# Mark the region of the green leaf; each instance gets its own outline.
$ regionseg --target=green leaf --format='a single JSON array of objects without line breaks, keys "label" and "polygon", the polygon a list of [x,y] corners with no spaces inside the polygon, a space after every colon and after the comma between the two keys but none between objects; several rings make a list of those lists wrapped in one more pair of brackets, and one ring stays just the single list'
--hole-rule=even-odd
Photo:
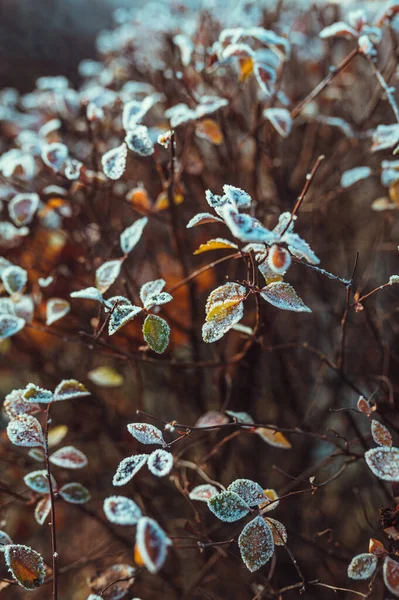
[{"label": "green leaf", "polygon": [[143,331],[144,339],[151,349],[160,354],[164,352],[169,343],[170,327],[164,319],[154,315],[148,315],[145,320],[143,326]]}]

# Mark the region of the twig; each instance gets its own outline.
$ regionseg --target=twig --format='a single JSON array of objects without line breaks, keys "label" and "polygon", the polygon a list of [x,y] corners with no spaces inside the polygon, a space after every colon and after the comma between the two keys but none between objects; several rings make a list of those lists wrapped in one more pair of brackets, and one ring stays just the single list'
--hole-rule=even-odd
[{"label": "twig", "polygon": [[50,417],[49,419],[51,403],[47,404],[44,440],[45,442],[44,449],[49,489],[51,508],[51,522],[50,522],[52,546],[52,563],[53,579],[52,594],[53,600],[57,600],[58,596],[58,575],[57,571],[58,559],[56,533],[56,524],[55,520],[56,516],[55,511],[55,496],[53,488],[50,466],[49,456],[48,437],[49,426],[51,422]]}]

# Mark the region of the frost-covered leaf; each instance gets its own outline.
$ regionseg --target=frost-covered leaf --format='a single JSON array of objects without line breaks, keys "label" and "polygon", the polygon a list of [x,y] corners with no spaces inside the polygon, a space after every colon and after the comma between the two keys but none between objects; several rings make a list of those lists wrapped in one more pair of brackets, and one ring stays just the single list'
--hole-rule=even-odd
[{"label": "frost-covered leaf", "polygon": [[154,152],[154,146],[149,135],[147,127],[142,125],[137,125],[131,130],[127,131],[125,139],[128,148],[132,151],[142,156],[151,156]]},{"label": "frost-covered leaf", "polygon": [[243,529],[238,539],[238,543],[242,559],[247,568],[252,572],[257,570],[268,562],[274,553],[274,544],[272,531],[269,526],[263,518],[258,516],[247,524]]},{"label": "frost-covered leaf", "polygon": [[368,553],[364,553],[356,556],[352,559],[348,567],[348,575],[351,579],[360,580],[365,580],[370,578],[373,574],[377,566],[378,559],[374,554]]},{"label": "frost-covered leaf", "polygon": [[121,461],[113,478],[113,486],[121,486],[126,484],[146,463],[149,455],[145,454],[138,454],[133,456],[125,458]]},{"label": "frost-covered leaf", "polygon": [[20,243],[20,238],[27,236],[29,233],[29,228],[25,226],[18,228],[11,223],[7,221],[0,221],[0,244],[7,247],[14,247]]},{"label": "frost-covered leaf", "polygon": [[148,468],[153,475],[160,477],[166,476],[171,470],[173,466],[173,455],[169,452],[165,450],[161,449],[157,449],[150,454],[148,460]]},{"label": "frost-covered leaf", "polygon": [[7,429],[7,435],[12,443],[19,446],[31,447],[44,446],[44,439],[41,426],[38,420],[31,415],[22,414],[9,422]]},{"label": "frost-covered leaf", "polygon": [[17,389],[9,393],[6,397],[3,406],[4,411],[10,419],[12,419],[22,414],[26,414],[31,415],[35,414],[40,411],[40,405],[26,401],[23,397],[24,389]]},{"label": "frost-covered leaf", "polygon": [[69,295],[73,298],[78,298],[94,300],[99,302],[103,305],[105,303],[104,299],[101,293],[97,288],[93,287],[89,287],[84,289],[73,292]]},{"label": "frost-covered leaf", "polygon": [[194,253],[194,255],[200,254],[211,250],[220,249],[238,249],[238,246],[232,242],[223,238],[216,238],[207,241],[209,242],[200,245],[198,249]]},{"label": "frost-covered leaf", "polygon": [[194,49],[194,45],[192,39],[188,35],[179,33],[173,37],[173,41],[179,49],[183,66],[189,66],[191,59]]},{"label": "frost-covered leaf", "polygon": [[68,180],[73,181],[79,179],[83,165],[83,163],[75,159],[68,158],[65,164],[65,168],[64,172],[65,176]]},{"label": "frost-covered leaf", "polygon": [[68,432],[68,427],[65,425],[58,425],[58,426],[51,428],[51,429],[48,433],[48,444],[49,448],[55,447],[56,445],[60,444],[63,439],[64,439]]},{"label": "frost-covered leaf", "polygon": [[383,572],[383,576],[384,582],[389,591],[396,596],[399,597],[399,563],[388,556],[384,559]]},{"label": "frost-covered leaf", "polygon": [[391,148],[399,143],[399,124],[394,124],[390,125],[378,125],[376,129],[373,134],[372,141],[372,145],[371,150],[374,151],[372,152]]},{"label": "frost-covered leaf", "polygon": [[148,308],[147,303],[150,297],[157,295],[161,293],[166,284],[165,279],[157,279],[157,280],[146,282],[148,283],[143,284],[140,290],[140,298],[145,308]]},{"label": "frost-covered leaf", "polygon": [[84,397],[90,395],[90,393],[83,384],[74,379],[67,380],[63,380],[56,388],[54,392],[54,401],[59,401],[79,398]]},{"label": "frost-covered leaf", "polygon": [[255,433],[259,435],[265,442],[272,446],[279,448],[286,449],[290,449],[292,446],[283,433],[269,428],[261,427],[255,429]]},{"label": "frost-covered leaf", "polygon": [[250,512],[250,509],[247,503],[237,494],[231,491],[225,490],[213,496],[207,501],[208,507],[214,515],[222,521],[227,522],[234,522],[242,518]]},{"label": "frost-covered leaf", "polygon": [[5,532],[1,530],[0,531],[0,552],[4,552],[4,547],[13,543],[9,535]]},{"label": "frost-covered leaf", "polygon": [[35,306],[32,297],[27,295],[22,295],[24,296],[19,296],[14,299],[13,304],[16,316],[23,319],[27,322],[31,322],[33,319]]},{"label": "frost-covered leaf", "polygon": [[264,519],[271,529],[275,546],[285,546],[287,542],[288,538],[287,532],[285,526],[279,521],[275,519],[268,517]]},{"label": "frost-covered leaf", "polygon": [[266,96],[269,97],[272,95],[273,89],[273,85],[275,82],[277,77],[275,69],[269,65],[264,62],[258,61],[254,61],[254,73],[259,86]]},{"label": "frost-covered leaf", "polygon": [[210,118],[207,118],[197,122],[195,126],[195,132],[198,137],[206,140],[215,145],[221,145],[224,140],[223,132],[218,124],[215,120]]},{"label": "frost-covered leaf", "polygon": [[206,321],[202,329],[203,338],[205,342],[210,343],[217,341],[235,324],[243,318],[243,302],[246,291],[244,287],[235,283],[227,283],[219,287],[212,291],[208,297],[205,310],[206,312]]},{"label": "frost-covered leaf", "polygon": [[293,122],[291,118],[290,112],[286,109],[282,108],[268,108],[263,113],[265,118],[268,119],[278,133],[284,138],[288,137],[291,132]]},{"label": "frost-covered leaf", "polygon": [[96,271],[96,286],[100,293],[102,294],[108,290],[118,277],[120,273],[122,264],[121,260],[111,260],[102,264]]},{"label": "frost-covered leaf", "polygon": [[122,385],[124,381],[123,376],[119,373],[113,368],[108,366],[100,366],[90,371],[87,376],[95,385],[103,387],[118,387]]},{"label": "frost-covered leaf", "polygon": [[120,179],[124,173],[126,168],[127,149],[127,145],[124,143],[119,146],[110,150],[103,155],[101,160],[104,173],[109,179],[116,180]]},{"label": "frost-covered leaf", "polygon": [[314,253],[307,242],[301,238],[298,234],[288,231],[282,236],[282,241],[286,243],[290,252],[297,258],[304,259],[308,262],[315,265],[320,263],[320,259]]},{"label": "frost-covered leaf", "polygon": [[26,323],[25,320],[16,316],[7,314],[0,314],[0,340],[5,339],[14,335],[23,329]]},{"label": "frost-covered leaf", "polygon": [[31,223],[39,205],[39,196],[35,193],[19,193],[9,202],[8,207],[10,217],[16,226],[26,225]]},{"label": "frost-covered leaf", "polygon": [[228,486],[227,490],[234,492],[241,497],[248,506],[255,506],[259,505],[263,501],[265,501],[265,497],[264,492],[261,486],[257,483],[251,480],[247,479],[237,479]]},{"label": "frost-covered leaf", "polygon": [[311,309],[305,305],[303,301],[298,297],[293,287],[286,282],[274,282],[261,289],[260,294],[262,298],[274,306],[281,309],[297,312],[311,312]]},{"label": "frost-covered leaf", "polygon": [[399,282],[399,276],[397,275],[393,275],[391,276],[390,277],[389,282],[391,285],[394,284],[398,284]]},{"label": "frost-covered leaf", "polygon": [[160,354],[164,352],[168,345],[170,333],[170,328],[167,322],[162,318],[152,314],[151,314],[146,317],[143,326],[143,335],[146,342],[151,349]]},{"label": "frost-covered leaf", "polygon": [[218,489],[214,486],[210,484],[202,484],[195,487],[191,490],[188,497],[192,500],[202,501],[207,502],[210,498],[218,493]]},{"label": "frost-covered leaf", "polygon": [[190,109],[185,103],[180,103],[171,107],[165,111],[165,117],[170,120],[170,125],[172,128],[176,128],[182,124],[184,124],[195,119],[196,115],[195,111]]},{"label": "frost-covered leaf", "polygon": [[386,427],[377,421],[373,419],[371,423],[371,431],[374,442],[380,446],[388,447],[392,447],[392,437],[390,433]]},{"label": "frost-covered leaf", "polygon": [[70,469],[79,469],[84,467],[88,464],[88,460],[84,453],[77,449],[73,446],[67,446],[60,449],[53,453],[50,457],[50,461],[54,464],[59,467]]},{"label": "frost-covered leaf", "polygon": [[83,504],[88,502],[91,498],[90,492],[86,487],[81,484],[77,482],[71,482],[64,485],[60,488],[58,492],[61,497],[66,501],[72,504]]},{"label": "frost-covered leaf", "polygon": [[150,309],[155,306],[159,306],[167,303],[173,300],[173,296],[170,294],[166,292],[159,292],[161,293],[151,294],[153,295],[148,295],[146,299],[145,307],[147,310]]},{"label": "frost-covered leaf", "polygon": [[371,167],[366,166],[360,166],[362,167],[357,167],[346,171],[342,174],[340,184],[341,182],[341,187],[346,189],[350,187],[359,181],[368,178],[372,173]]},{"label": "frost-covered leaf", "polygon": [[249,242],[272,243],[276,238],[275,234],[266,228],[262,226],[258,220],[246,214],[241,214],[233,204],[224,204],[218,212],[223,218],[234,237],[242,241]]},{"label": "frost-covered leaf", "polygon": [[279,499],[277,492],[273,489],[265,489],[264,494],[266,498],[266,502],[262,502],[259,506],[262,515],[263,514],[269,512],[276,509],[279,504]]},{"label": "frost-covered leaf", "polygon": [[327,39],[331,37],[340,37],[353,38],[358,36],[357,31],[344,22],[335,22],[335,23],[322,29],[319,35],[323,39]]},{"label": "frost-covered leaf", "polygon": [[276,244],[274,244],[270,247],[268,255],[267,264],[270,269],[272,273],[280,275],[285,273],[291,265],[291,256],[289,252],[284,248]]},{"label": "frost-covered leaf", "polygon": [[108,333],[110,336],[113,335],[120,329],[130,321],[138,314],[142,311],[142,307],[134,306],[130,302],[125,304],[118,304],[112,311],[108,324]]},{"label": "frost-covered leaf", "polygon": [[158,572],[163,565],[165,561],[168,547],[173,544],[155,520],[147,517],[144,517],[139,520],[137,527],[136,540],[136,546],[143,562],[146,568],[152,573]]},{"label": "frost-covered leaf", "polygon": [[134,581],[136,570],[131,566],[127,564],[116,564],[99,572],[98,574],[91,578],[89,584],[92,592],[97,595],[101,594],[101,600],[120,600],[126,596]]},{"label": "frost-covered leaf", "polygon": [[358,399],[357,404],[357,409],[368,416],[372,415],[371,414],[371,407],[369,402],[362,396],[361,395]]},{"label": "frost-covered leaf", "polygon": [[243,411],[234,411],[226,410],[226,414],[233,418],[239,423],[248,424],[252,424],[254,423],[254,419],[247,413]]},{"label": "frost-covered leaf", "polygon": [[54,277],[50,276],[49,276],[46,278],[39,277],[38,280],[38,282],[40,287],[45,288],[49,286],[54,281]]},{"label": "frost-covered leaf", "polygon": [[229,201],[239,209],[250,208],[252,200],[249,194],[240,188],[231,185],[225,184],[223,187],[224,194],[225,194]]},{"label": "frost-covered leaf", "polygon": [[365,454],[365,459],[367,464],[375,476],[386,481],[399,481],[399,449],[394,447],[380,447],[368,450]]},{"label": "frost-covered leaf", "polygon": [[53,393],[49,390],[44,389],[30,382],[26,387],[23,393],[23,399],[28,402],[37,403],[43,403],[47,404],[53,402]]},{"label": "frost-covered leaf", "polygon": [[[27,486],[34,491],[40,494],[45,494],[49,493],[49,484],[46,470],[37,470],[29,473],[24,476],[24,481]],[[57,483],[53,476],[51,476],[53,490],[57,488]]]},{"label": "frost-covered leaf", "polygon": [[123,128],[127,131],[133,129],[142,119],[145,113],[143,110],[142,102],[136,100],[132,100],[124,105],[122,117],[122,122]]},{"label": "frost-covered leaf", "polygon": [[48,300],[46,307],[46,325],[49,326],[62,318],[70,312],[70,305],[68,301],[61,298],[52,298]]},{"label": "frost-covered leaf", "polygon": [[18,266],[12,265],[3,270],[1,274],[1,279],[6,290],[10,295],[17,293],[22,291],[25,286],[27,282],[27,271]]},{"label": "frost-covered leaf", "polygon": [[151,424],[143,423],[132,423],[127,426],[128,431],[131,435],[140,442],[144,444],[156,444],[163,445],[165,444],[162,432],[158,428]]},{"label": "frost-covered leaf", "polygon": [[43,560],[40,554],[29,547],[22,545],[11,544],[6,546],[4,552],[6,563],[13,577],[18,583],[21,586],[27,590],[34,590],[44,583],[45,575],[45,569]]},{"label": "frost-covered leaf", "polygon": [[48,493],[47,495],[40,499],[36,505],[34,515],[36,522],[40,525],[44,524],[51,511],[51,497]]},{"label": "frost-covered leaf", "polygon": [[195,226],[208,223],[223,222],[223,220],[209,213],[199,213],[193,217],[189,222],[186,227],[189,228],[195,227]]},{"label": "frost-covered leaf", "polygon": [[136,524],[142,516],[142,513],[138,505],[132,500],[123,496],[114,495],[105,499],[103,507],[104,512],[108,520],[113,523],[127,526]]},{"label": "frost-covered leaf", "polygon": [[43,145],[41,153],[41,157],[44,163],[48,166],[55,172],[59,172],[64,165],[69,155],[69,151],[66,145],[58,142],[54,142],[52,143]]},{"label": "frost-covered leaf", "polygon": [[148,221],[148,217],[144,217],[139,219],[129,227],[123,231],[120,237],[120,246],[124,254],[128,254],[134,248],[141,238],[144,228]]}]

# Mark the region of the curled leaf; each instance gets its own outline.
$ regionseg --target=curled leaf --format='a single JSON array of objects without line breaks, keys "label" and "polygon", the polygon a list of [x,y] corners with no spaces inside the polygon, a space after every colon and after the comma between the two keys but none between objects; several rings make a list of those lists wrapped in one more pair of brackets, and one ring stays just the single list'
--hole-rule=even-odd
[{"label": "curled leaf", "polygon": [[201,244],[198,249],[194,253],[194,255],[200,254],[211,250],[222,249],[238,249],[237,245],[230,241],[222,238],[217,238],[209,240],[205,244]]},{"label": "curled leaf", "polygon": [[54,392],[54,401],[58,401],[74,399],[84,397],[90,395],[90,393],[83,384],[74,379],[67,380],[63,380],[56,388]]},{"label": "curled leaf", "polygon": [[213,215],[209,213],[199,213],[193,217],[189,222],[186,227],[191,228],[202,224],[211,223],[224,222],[220,218]]},{"label": "curled leaf", "polygon": [[49,390],[44,389],[40,387],[33,383],[29,383],[26,387],[23,393],[23,399],[28,402],[37,403],[43,403],[47,404],[53,402],[53,393]]},{"label": "curled leaf", "polygon": [[51,497],[49,493],[47,495],[40,499],[35,508],[34,514],[36,522],[40,525],[44,524],[51,511]]},{"label": "curled leaf", "polygon": [[291,117],[290,113],[287,109],[279,108],[269,108],[264,111],[265,118],[269,120],[277,132],[284,138],[288,137],[291,132],[293,123]]}]

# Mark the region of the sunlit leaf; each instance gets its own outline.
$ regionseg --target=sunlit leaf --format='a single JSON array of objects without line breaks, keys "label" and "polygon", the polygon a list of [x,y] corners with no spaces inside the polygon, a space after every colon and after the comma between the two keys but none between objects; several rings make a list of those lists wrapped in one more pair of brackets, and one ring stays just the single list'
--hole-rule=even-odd
[{"label": "sunlit leaf", "polygon": [[101,160],[104,173],[109,179],[116,180],[120,179],[124,173],[126,168],[127,149],[127,145],[124,143],[119,146],[110,150],[103,155]]},{"label": "sunlit leaf", "polygon": [[371,431],[374,442],[380,446],[388,447],[392,447],[392,437],[390,433],[386,427],[377,421],[373,419],[371,423]]},{"label": "sunlit leaf", "polygon": [[384,559],[383,572],[383,576],[384,582],[390,592],[399,598],[399,563],[388,556]]},{"label": "sunlit leaf", "polygon": [[122,264],[121,260],[113,260],[103,263],[96,271],[96,286],[100,293],[102,294],[108,290],[118,277],[120,273]]},{"label": "sunlit leaf", "polygon": [[164,352],[168,345],[170,333],[170,328],[167,322],[160,317],[151,314],[146,317],[143,326],[143,335],[146,342],[151,349],[160,354]]},{"label": "sunlit leaf", "polygon": [[10,337],[14,335],[23,329],[26,323],[25,320],[16,316],[7,314],[0,314],[0,341]]},{"label": "sunlit leaf", "polygon": [[55,172],[59,172],[64,165],[69,155],[69,151],[66,145],[58,142],[54,142],[52,143],[43,145],[41,153],[41,157],[44,163],[49,167]]},{"label": "sunlit leaf", "polygon": [[373,574],[377,566],[378,559],[374,554],[368,553],[364,553],[356,556],[352,559],[348,567],[348,575],[351,579],[360,580],[365,580],[370,578]]},{"label": "sunlit leaf", "polygon": [[9,202],[8,207],[10,217],[16,226],[18,226],[30,224],[39,206],[39,196],[35,193],[19,193]]},{"label": "sunlit leaf", "polygon": [[209,118],[196,122],[195,131],[197,136],[210,142],[215,145],[220,145],[224,142],[224,137],[219,125],[216,121],[210,118]]},{"label": "sunlit leaf", "polygon": [[49,390],[40,387],[33,383],[29,383],[26,387],[23,393],[23,397],[27,402],[38,403],[40,404],[43,403],[47,404],[53,402],[53,393]]},{"label": "sunlit leaf", "polygon": [[262,517],[258,516],[247,524],[243,529],[238,539],[238,543],[242,559],[247,568],[252,572],[257,570],[268,562],[274,553],[274,544],[272,531],[266,522]]},{"label": "sunlit leaf", "polygon": [[59,467],[70,469],[79,469],[84,467],[88,464],[88,460],[86,456],[79,450],[72,446],[67,446],[60,449],[53,453],[50,457],[50,461],[54,464]]},{"label": "sunlit leaf", "polygon": [[97,288],[93,287],[89,287],[84,289],[73,292],[69,295],[73,298],[78,298],[94,300],[104,304],[104,299],[102,295]]},{"label": "sunlit leaf", "polygon": [[44,524],[51,511],[51,497],[48,493],[47,495],[40,499],[35,508],[34,515],[36,522],[40,525]]},{"label": "sunlit leaf", "polygon": [[143,423],[132,423],[127,426],[128,431],[131,435],[140,442],[144,444],[155,444],[164,445],[164,441],[162,432],[158,428],[151,424]]},{"label": "sunlit leaf", "polygon": [[266,119],[268,119],[278,133],[284,138],[288,137],[291,132],[293,122],[291,118],[290,112],[286,109],[282,108],[268,108],[263,113]]},{"label": "sunlit leaf", "polygon": [[70,312],[70,306],[69,302],[61,298],[52,298],[48,300],[46,307],[46,325],[49,326],[63,317]]},{"label": "sunlit leaf", "polygon": [[159,477],[163,477],[167,475],[171,470],[173,466],[173,455],[169,452],[165,450],[161,449],[157,449],[150,454],[148,460],[148,468],[152,474]]},{"label": "sunlit leaf", "polygon": [[247,479],[237,479],[228,486],[227,490],[234,492],[241,497],[248,506],[256,506],[266,499],[265,497],[263,489],[259,484],[251,480]]},{"label": "sunlit leaf", "polygon": [[121,461],[113,478],[113,486],[121,486],[126,484],[146,463],[148,459],[149,455],[147,454],[139,454],[126,458]]},{"label": "sunlit leaf", "polygon": [[142,235],[144,228],[148,221],[148,217],[144,217],[139,219],[129,227],[123,231],[120,237],[120,242],[121,250],[127,255],[136,245],[139,241]]},{"label": "sunlit leaf", "polygon": [[126,596],[134,581],[136,570],[131,566],[127,564],[116,564],[103,570],[90,579],[90,583],[89,583],[91,590],[94,594],[101,594],[101,600],[120,600]]},{"label": "sunlit leaf", "polygon": [[274,306],[281,309],[297,312],[311,312],[311,309],[305,305],[303,301],[298,297],[293,287],[286,282],[276,282],[269,284],[261,290],[260,294],[262,298]]},{"label": "sunlit leaf", "polygon": [[238,246],[228,240],[221,238],[216,238],[210,240],[204,244],[201,244],[199,248],[194,252],[194,255],[200,254],[207,251],[219,249],[238,249]]},{"label": "sunlit leaf", "polygon": [[136,524],[142,516],[142,513],[138,505],[132,500],[123,496],[114,495],[105,499],[103,507],[105,515],[110,522],[120,525],[124,525],[127,526]]},{"label": "sunlit leaf", "polygon": [[367,464],[375,476],[382,480],[391,481],[399,481],[399,449],[394,447],[381,447],[368,450],[365,454],[365,459]]},{"label": "sunlit leaf", "polygon": [[1,279],[6,290],[10,295],[20,292],[23,290],[27,282],[27,271],[18,266],[14,265],[11,265],[3,270],[1,274]]},{"label": "sunlit leaf", "polygon": [[44,583],[45,573],[44,563],[41,555],[29,547],[22,545],[16,545],[12,544],[6,546],[4,552],[6,563],[14,579],[23,587],[28,590],[34,590]]},{"label": "sunlit leaf", "polygon": [[58,425],[60,426],[53,427],[48,433],[48,444],[49,448],[55,447],[56,445],[60,444],[63,439],[64,439],[68,432],[68,427],[65,425]]},{"label": "sunlit leaf", "polygon": [[284,435],[284,434],[276,430],[263,427],[255,429],[255,433],[259,435],[265,442],[272,446],[279,448],[285,449],[289,449],[293,446],[291,444]]},{"label": "sunlit leaf", "polygon": [[103,367],[98,367],[90,371],[87,375],[88,379],[96,385],[103,387],[118,387],[122,385],[124,381],[123,376],[116,371],[113,367],[105,366],[101,366]]},{"label": "sunlit leaf", "polygon": [[67,380],[63,380],[56,388],[54,392],[54,401],[57,401],[73,399],[84,397],[90,395],[90,393],[83,384],[74,379]]},{"label": "sunlit leaf", "polygon": [[221,338],[232,326],[242,319],[243,315],[243,301],[246,291],[244,287],[235,283],[228,283],[213,290],[207,299],[206,308],[206,321],[202,329],[202,333],[204,341],[209,343],[214,342]]},{"label": "sunlit leaf", "polygon": [[158,572],[165,562],[168,547],[173,544],[155,520],[147,517],[143,517],[139,521],[137,526],[136,543],[144,564],[148,570],[152,573]]},{"label": "sunlit leaf", "polygon": [[38,420],[34,416],[22,414],[9,422],[7,429],[7,435],[12,443],[19,446],[31,447],[44,446],[44,439],[41,426]]},{"label": "sunlit leaf", "polygon": [[66,501],[72,504],[83,504],[89,502],[91,498],[90,492],[86,487],[81,484],[77,482],[71,482],[64,485],[60,488],[58,492],[61,497]]},{"label": "sunlit leaf", "polygon": [[125,141],[129,149],[143,157],[152,155],[154,152],[154,146],[149,136],[148,129],[146,126],[141,125],[137,125],[126,133]]},{"label": "sunlit leaf", "polygon": [[[286,272],[291,264],[291,256],[289,252],[284,248],[276,244],[275,244],[270,247],[267,262],[268,266],[273,273],[278,275],[283,274]],[[269,279],[268,284],[270,282],[270,278],[264,278]]]},{"label": "sunlit leaf", "polygon": [[9,393],[6,397],[3,406],[4,411],[10,419],[12,419],[22,414],[26,414],[31,415],[35,414],[40,411],[40,406],[34,403],[26,401],[23,397],[24,389],[17,389]]},{"label": "sunlit leaf", "polygon": [[195,500],[207,502],[211,497],[218,493],[218,491],[216,487],[210,484],[202,484],[195,487],[190,491],[189,496],[190,500]]},{"label": "sunlit leaf", "polygon": [[[40,494],[46,494],[50,492],[48,479],[46,470],[37,470],[29,473],[24,476],[24,481],[27,486],[34,491]],[[53,490],[57,488],[57,483],[53,476],[51,476]]]},{"label": "sunlit leaf", "polygon": [[268,517],[264,519],[271,529],[275,546],[285,546],[287,542],[288,538],[287,532],[285,526],[279,521],[275,519]]},{"label": "sunlit leaf", "polygon": [[247,503],[237,494],[231,491],[225,490],[213,496],[207,501],[208,507],[214,515],[222,521],[227,522],[234,522],[242,518],[250,512],[250,509]]},{"label": "sunlit leaf", "polygon": [[218,217],[213,215],[209,213],[199,213],[193,217],[189,222],[186,227],[190,228],[194,227],[198,225],[209,223],[223,222],[223,220]]}]

